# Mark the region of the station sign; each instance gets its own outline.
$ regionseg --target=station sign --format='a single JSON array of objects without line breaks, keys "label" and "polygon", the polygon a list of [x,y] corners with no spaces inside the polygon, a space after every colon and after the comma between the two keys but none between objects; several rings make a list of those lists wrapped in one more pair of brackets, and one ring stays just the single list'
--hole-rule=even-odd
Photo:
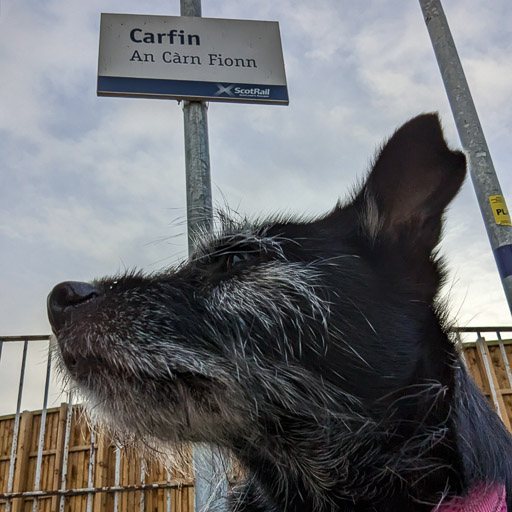
[{"label": "station sign", "polygon": [[277,22],[238,20],[195,17],[185,17],[115,14],[102,14],[101,19],[97,95],[102,96],[117,96],[163,98],[171,98],[181,100],[247,102],[279,104],[289,104],[279,26]]}]

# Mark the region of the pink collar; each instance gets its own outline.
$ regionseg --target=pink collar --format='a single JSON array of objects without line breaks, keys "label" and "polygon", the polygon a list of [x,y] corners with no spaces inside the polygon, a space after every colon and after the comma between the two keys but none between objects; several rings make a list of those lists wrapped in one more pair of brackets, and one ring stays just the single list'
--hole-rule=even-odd
[{"label": "pink collar", "polygon": [[468,496],[464,497],[457,497],[444,504],[439,505],[438,507],[434,508],[432,512],[507,512],[506,497],[505,488],[503,484],[496,484],[491,486],[480,485],[474,486]]}]

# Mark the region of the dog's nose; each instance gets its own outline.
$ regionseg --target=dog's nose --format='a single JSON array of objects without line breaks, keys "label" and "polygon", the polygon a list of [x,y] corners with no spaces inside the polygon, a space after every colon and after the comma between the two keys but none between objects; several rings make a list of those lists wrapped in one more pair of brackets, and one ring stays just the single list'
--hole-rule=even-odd
[{"label": "dog's nose", "polygon": [[47,307],[49,320],[54,332],[57,332],[64,327],[71,318],[72,312],[75,308],[95,300],[99,296],[100,292],[95,286],[88,283],[68,281],[69,282],[63,282],[55,286],[48,296],[47,301]]}]

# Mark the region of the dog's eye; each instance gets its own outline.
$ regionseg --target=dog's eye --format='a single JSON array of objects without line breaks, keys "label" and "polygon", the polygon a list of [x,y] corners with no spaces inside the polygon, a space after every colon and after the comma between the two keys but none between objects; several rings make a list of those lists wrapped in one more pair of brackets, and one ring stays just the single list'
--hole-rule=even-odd
[{"label": "dog's eye", "polygon": [[238,267],[245,263],[249,262],[250,258],[250,255],[242,252],[243,253],[234,253],[227,255],[225,263],[227,271],[236,267]]}]

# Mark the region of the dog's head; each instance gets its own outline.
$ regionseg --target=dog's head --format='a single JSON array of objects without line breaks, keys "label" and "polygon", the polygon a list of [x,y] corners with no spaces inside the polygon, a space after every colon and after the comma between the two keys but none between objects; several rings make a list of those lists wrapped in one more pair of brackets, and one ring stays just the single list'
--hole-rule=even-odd
[{"label": "dog's head", "polygon": [[[321,477],[328,484],[330,472],[347,470],[355,461],[373,475],[373,486],[384,477],[382,446],[402,446],[400,464],[410,464],[419,452],[426,453],[445,436],[453,378],[451,368],[457,356],[439,324],[435,303],[442,275],[435,250],[440,238],[443,213],[460,188],[465,176],[465,157],[447,148],[437,116],[428,113],[405,123],[384,145],[362,187],[325,216],[312,220],[276,218],[255,223],[226,223],[220,233],[203,237],[190,261],[152,276],[136,273],[88,283],[65,282],[55,287],[48,299],[50,321],[57,338],[62,367],[94,407],[122,429],[167,440],[211,441],[262,458],[279,456],[284,467],[309,467],[309,478]],[[388,467],[388,478],[398,467]]]}]

